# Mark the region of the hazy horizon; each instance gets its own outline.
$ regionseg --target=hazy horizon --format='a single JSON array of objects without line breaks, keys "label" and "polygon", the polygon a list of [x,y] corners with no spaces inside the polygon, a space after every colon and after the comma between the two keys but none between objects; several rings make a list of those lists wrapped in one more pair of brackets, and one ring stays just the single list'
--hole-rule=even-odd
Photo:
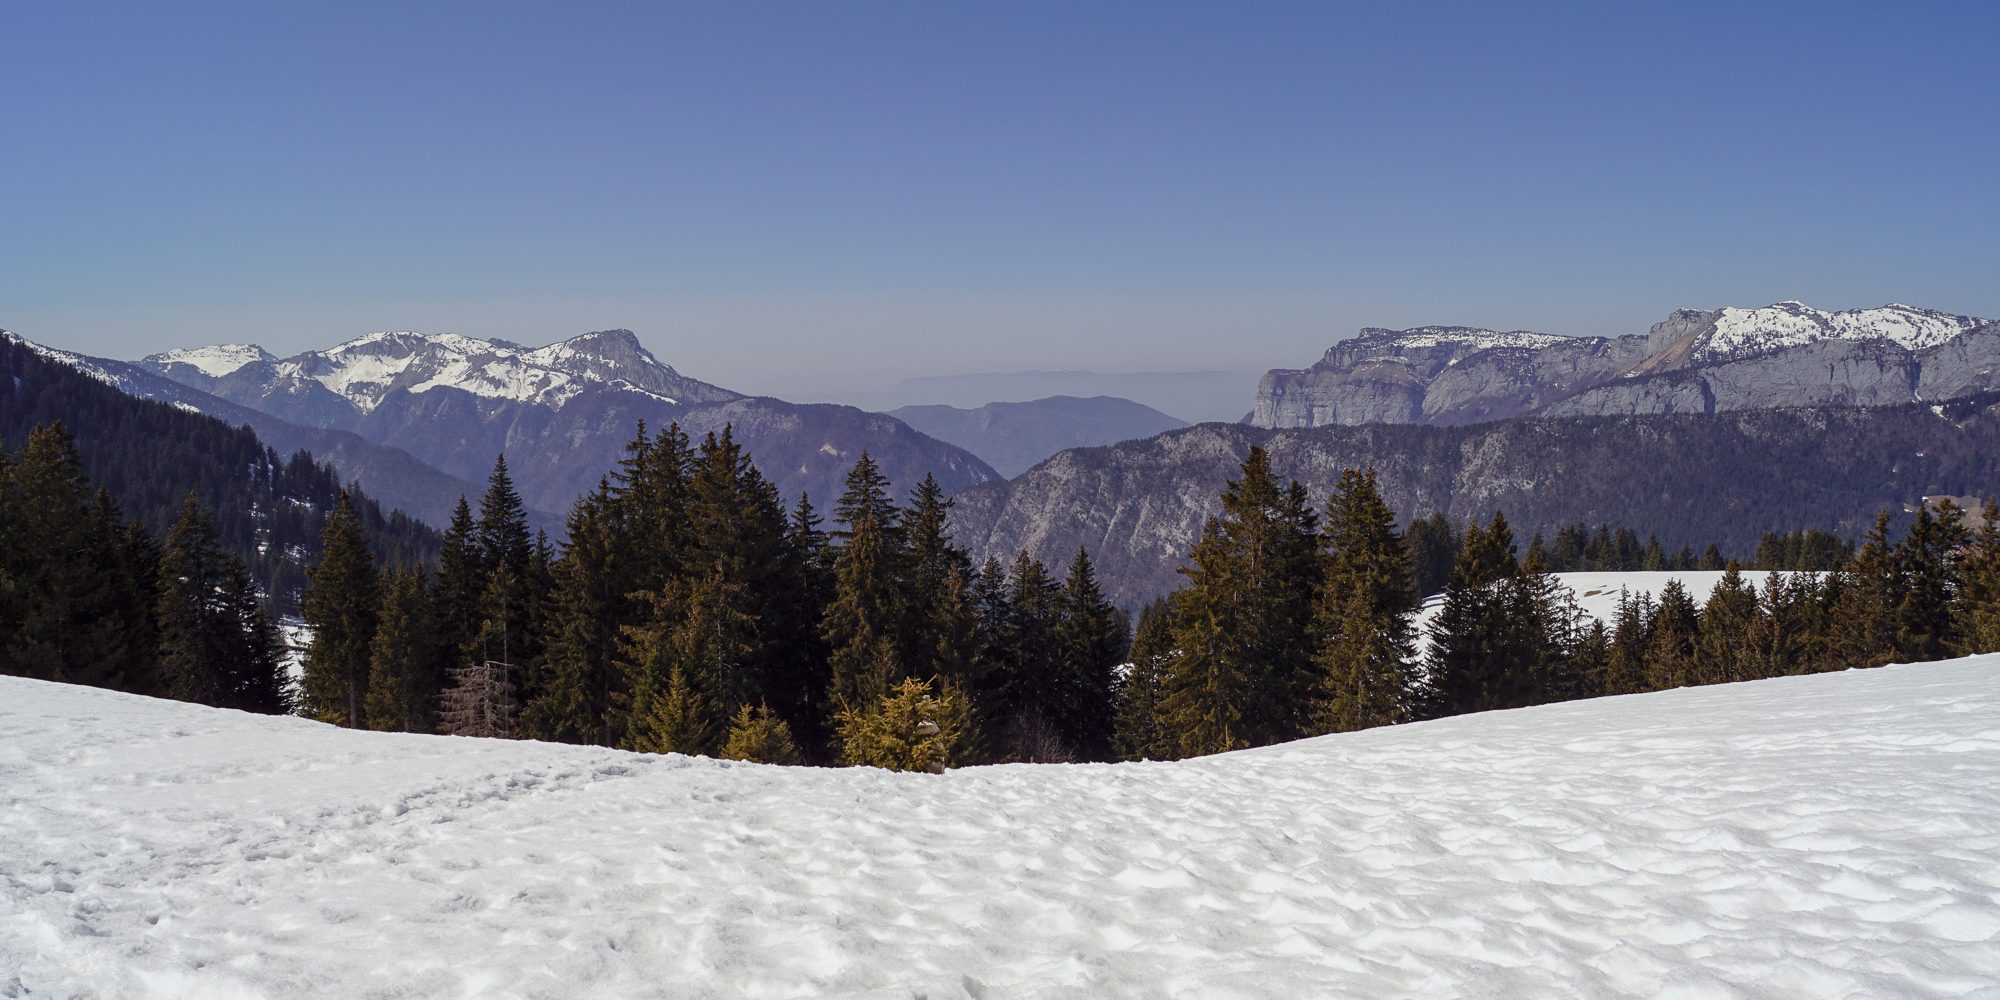
[{"label": "hazy horizon", "polygon": [[1827,310],[1897,303],[2000,316],[1988,226],[2000,210],[1987,170],[2000,135],[1977,125],[2000,101],[1985,47],[2000,22],[1991,5],[1761,7],[1255,8],[1166,4],[550,9],[522,6],[326,9],[219,4],[169,8],[118,4],[24,8],[10,20],[9,102],[0,112],[13,152],[0,165],[10,204],[0,252],[0,326],[66,349],[126,359],[174,347],[249,340],[284,356],[389,328],[541,343],[595,329],[629,327],[668,364],[717,385],[790,397],[875,391],[910,377],[1039,369],[1245,371],[1306,364],[1362,327],[1459,324],[1577,335],[1637,334],[1675,309],[1801,300]]}]

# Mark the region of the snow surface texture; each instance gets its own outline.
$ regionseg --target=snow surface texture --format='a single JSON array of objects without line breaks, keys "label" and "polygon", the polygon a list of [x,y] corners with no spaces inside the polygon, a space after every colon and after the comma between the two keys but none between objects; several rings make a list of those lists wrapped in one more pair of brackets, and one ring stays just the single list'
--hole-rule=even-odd
[{"label": "snow surface texture", "polygon": [[940,776],[759,766],[528,743],[361,733],[41,682],[0,677],[0,997],[1056,997],[1998,997],[2000,986],[2000,654],[1963,660],[1611,698],[1382,729],[1179,763],[971,768]]}]

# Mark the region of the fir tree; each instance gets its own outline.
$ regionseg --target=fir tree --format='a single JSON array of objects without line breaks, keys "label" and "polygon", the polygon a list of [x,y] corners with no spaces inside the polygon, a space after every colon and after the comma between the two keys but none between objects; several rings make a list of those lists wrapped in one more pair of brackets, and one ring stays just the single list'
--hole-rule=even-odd
[{"label": "fir tree", "polygon": [[1932,661],[1950,656],[1959,647],[1958,620],[1953,604],[1960,586],[1959,560],[1969,536],[1963,524],[1964,511],[1947,499],[1934,506],[1927,502],[1919,506],[1914,520],[1895,554],[1902,586],[1901,599],[1896,608],[1896,646],[1898,657],[1906,661]]},{"label": "fir tree", "polygon": [[1062,737],[1085,760],[1110,759],[1115,725],[1113,691],[1115,670],[1124,661],[1129,645],[1126,617],[1104,597],[1088,554],[1080,547],[1067,573],[1061,596],[1062,612],[1058,638],[1061,660],[1054,717]]},{"label": "fir tree", "polygon": [[834,567],[834,592],[820,631],[829,648],[832,698],[836,706],[868,706],[883,696],[906,673],[897,646],[906,603],[901,585],[904,559],[898,513],[887,495],[887,481],[865,451],[847,478],[847,488],[836,510],[845,526]]},{"label": "fir tree", "polygon": [[1312,613],[1319,572],[1317,519],[1298,483],[1280,489],[1264,450],[1253,445],[1237,479],[1229,481],[1222,494],[1223,515],[1207,523],[1185,569],[1191,585],[1175,594],[1173,615],[1181,658],[1172,669],[1165,703],[1174,728],[1183,734],[1182,751],[1192,756],[1293,738],[1308,729],[1315,672],[1312,665]]},{"label": "fir tree", "polygon": [[1325,521],[1326,564],[1314,622],[1320,638],[1316,664],[1321,672],[1317,729],[1323,731],[1348,731],[1393,723],[1406,717],[1411,684],[1409,665],[1414,652],[1413,617],[1417,601],[1409,549],[1395,528],[1394,514],[1380,496],[1373,469],[1344,471],[1329,500]]},{"label": "fir tree", "polygon": [[1833,618],[1832,658],[1838,665],[1848,667],[1873,667],[1890,661],[1896,655],[1900,618],[1905,599],[1905,583],[1897,555],[1891,543],[1888,513],[1882,510],[1843,573],[1839,605]]},{"label": "fir tree", "polygon": [[1528,686],[1516,673],[1524,668],[1510,645],[1508,582],[1518,575],[1510,526],[1497,511],[1488,527],[1469,526],[1445,591],[1442,606],[1431,624],[1431,643],[1426,662],[1425,714],[1435,717],[1499,708],[1509,692]]},{"label": "fir tree", "polygon": [[1972,536],[1960,566],[1962,585],[1957,597],[1957,633],[1959,637],[1958,653],[1967,654],[2000,652],[2000,506],[1991,498],[1982,506],[1979,529]]},{"label": "fir tree", "polygon": [[1645,663],[1651,625],[1654,615],[1650,595],[1643,593],[1635,597],[1621,589],[1605,670],[1602,693],[1608,695],[1636,693],[1646,689]]},{"label": "fir tree", "polygon": [[433,673],[437,658],[432,648],[436,633],[431,621],[426,575],[421,568],[391,570],[382,578],[381,605],[370,653],[370,672],[366,697],[367,725],[376,731],[433,732],[442,679]]},{"label": "fir tree", "polygon": [[523,711],[523,729],[533,737],[553,741],[616,746],[623,734],[617,703],[621,676],[617,663],[618,624],[629,615],[625,607],[628,587],[621,548],[622,533],[615,517],[609,483],[601,480],[597,492],[576,501],[567,524],[568,549],[554,570],[551,634],[546,655],[547,685]]},{"label": "fir tree", "polygon": [[939,773],[962,762],[965,752],[970,714],[962,694],[946,686],[939,690],[932,683],[906,678],[864,710],[842,710],[837,726],[844,763],[902,771],[918,771]]},{"label": "fir tree", "polygon": [[447,735],[489,738],[512,738],[515,733],[518,706],[508,664],[491,659],[460,664],[450,671],[450,682],[443,695],[440,716],[442,732]]},{"label": "fir tree", "polygon": [[1693,684],[1727,683],[1751,678],[1756,675],[1753,641],[1759,626],[1757,591],[1745,583],[1735,564],[1730,564],[1706,602],[1700,616],[1699,634],[1693,653]]},{"label": "fir tree", "polygon": [[306,624],[312,628],[314,637],[304,664],[303,691],[307,713],[320,720],[353,728],[364,728],[368,722],[365,706],[378,596],[373,559],[362,533],[360,522],[345,492],[337,500],[323,530],[321,560],[310,572],[303,608]]},{"label": "fir tree", "polygon": [[763,705],[753,710],[748,704],[739,708],[733,720],[721,755],[722,759],[795,766],[803,762],[788,725]]},{"label": "fir tree", "polygon": [[221,548],[211,519],[198,497],[191,492],[183,503],[182,514],[170,533],[160,560],[158,659],[164,690],[173,697],[206,705],[278,713],[288,708],[279,664],[275,628],[257,605],[255,591],[241,562]]},{"label": "fir tree", "polygon": [[1661,590],[1651,626],[1645,656],[1645,676],[1648,690],[1664,690],[1698,683],[1694,671],[1694,650],[1700,631],[1699,609],[1680,580],[1668,580]]},{"label": "fir tree", "polygon": [[1161,597],[1142,607],[1137,623],[1127,669],[1120,679],[1116,691],[1117,711],[1115,737],[1118,755],[1123,760],[1169,759],[1176,754],[1174,735],[1163,722],[1162,700],[1168,669],[1173,657],[1174,641],[1167,600]]}]

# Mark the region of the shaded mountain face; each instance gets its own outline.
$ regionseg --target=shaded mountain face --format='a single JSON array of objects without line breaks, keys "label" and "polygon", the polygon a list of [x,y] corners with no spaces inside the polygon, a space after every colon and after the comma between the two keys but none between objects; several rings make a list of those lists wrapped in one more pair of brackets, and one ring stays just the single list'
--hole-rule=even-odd
[{"label": "shaded mountain face", "polygon": [[[242,558],[276,614],[297,614],[308,567],[319,553],[324,518],[353,475],[326,462],[325,454],[272,443],[262,432],[204,412],[189,402],[202,394],[124,364],[53,350],[0,331],[0,448],[19,448],[33,428],[60,420],[74,439],[87,477],[111,495],[123,517],[141,522],[161,539],[178,516],[183,497],[193,491],[209,509],[222,542]],[[355,501],[378,559],[405,564],[435,557],[438,532],[377,502],[365,486]],[[366,466],[390,451],[346,435],[357,447],[355,465]],[[222,408],[232,405],[207,397]]]},{"label": "shaded mountain face", "polygon": [[1444,326],[1404,330],[1364,329],[1357,338],[1334,345],[1311,369],[1273,369],[1261,381],[1250,420],[1255,426],[1280,428],[1377,423],[1460,424],[1525,415],[1556,416],[1703,412],[1814,405],[1881,405],[1945,399],[2000,387],[2000,325],[1988,320],[1899,305],[1832,313],[1788,301],[1759,309],[1680,310],[1642,335],[1603,339]]},{"label": "shaded mountain face", "polygon": [[1830,407],[1703,414],[1506,420],[1458,427],[1384,424],[1276,430],[1240,425],[1208,424],[1108,447],[1065,451],[1010,482],[975,488],[958,496],[953,523],[958,539],[981,557],[1026,551],[1051,564],[1069,559],[1080,545],[1096,559],[1109,591],[1127,605],[1178,588],[1177,571],[1252,445],[1266,447],[1279,478],[1300,480],[1320,506],[1343,468],[1375,467],[1385,498],[1405,521],[1441,510],[1460,524],[1503,510],[1523,548],[1534,533],[1577,522],[1620,524],[1657,537],[1670,549],[1719,543],[1726,552],[1749,553],[1765,531],[1823,528],[1851,538],[1867,528],[1880,508],[1901,511],[1924,496],[1988,496],[2000,491],[2000,392],[1947,404],[1864,408]]},{"label": "shaded mountain face", "polygon": [[[446,525],[459,496],[477,497],[485,488],[479,479],[450,476],[401,449],[374,443],[350,431],[297,424],[230,401],[124,361],[84,356],[13,338],[48,360],[58,362],[130,396],[217,418],[234,427],[249,427],[264,444],[285,456],[304,449],[339,471],[342,482],[357,482],[386,509],[402,511],[429,525]],[[562,519],[544,510],[529,510],[530,522],[550,530],[558,529]]]},{"label": "shaded mountain face", "polygon": [[949,492],[999,477],[985,463],[963,450],[917,433],[897,421],[845,407],[807,406],[747,397],[680,374],[644,348],[629,330],[590,333],[536,349],[448,334],[380,333],[281,360],[250,344],[173,350],[146,358],[137,365],[157,375],[294,424],[352,432],[367,441],[399,449],[453,477],[479,483],[504,451],[521,496],[533,508],[561,512],[614,468],[640,422],[655,430],[677,421],[694,439],[733,422],[735,436],[789,499],[804,491],[821,500],[837,497],[848,469],[865,449],[880,462],[898,488],[906,491],[931,472]]},{"label": "shaded mountain face", "polygon": [[958,446],[978,455],[1003,476],[1012,477],[1066,448],[1097,446],[1140,438],[1187,426],[1187,422],[1130,400],[1107,396],[1087,397],[1053,396],[1028,402],[993,402],[971,410],[942,405],[901,407],[888,413],[923,433]]}]

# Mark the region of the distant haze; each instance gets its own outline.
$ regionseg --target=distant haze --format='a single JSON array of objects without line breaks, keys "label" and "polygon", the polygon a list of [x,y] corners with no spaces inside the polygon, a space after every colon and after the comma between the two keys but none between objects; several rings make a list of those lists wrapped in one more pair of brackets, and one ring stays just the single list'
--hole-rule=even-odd
[{"label": "distant haze", "polygon": [[813,394],[801,401],[835,402],[880,412],[912,405],[945,405],[971,409],[992,402],[1022,402],[1054,396],[1110,396],[1129,399],[1191,423],[1241,420],[1250,410],[1262,372],[1174,372],[1106,373],[1086,371],[1030,371],[1010,373],[977,373],[909,378],[887,389],[860,392]]},{"label": "distant haze", "polygon": [[[539,346],[592,330],[627,327],[677,370],[717,385],[790,399],[856,394],[934,373],[1053,369],[1253,372],[1308,364],[1359,328],[1459,324],[1573,335],[1639,334],[1673,310],[1802,300],[1834,310],[1904,301],[1972,315],[2000,315],[1991,231],[2000,211],[1996,4],[1399,4],[1055,3],[266,4],[105,2],[9,4],[0,100],[0,327],[82,354],[131,359],[175,347],[254,341],[281,357],[381,330],[443,331]],[[1250,394],[1192,389],[1178,402],[1111,385],[1053,384],[930,398],[1122,393],[1188,419],[1240,418]]]}]

